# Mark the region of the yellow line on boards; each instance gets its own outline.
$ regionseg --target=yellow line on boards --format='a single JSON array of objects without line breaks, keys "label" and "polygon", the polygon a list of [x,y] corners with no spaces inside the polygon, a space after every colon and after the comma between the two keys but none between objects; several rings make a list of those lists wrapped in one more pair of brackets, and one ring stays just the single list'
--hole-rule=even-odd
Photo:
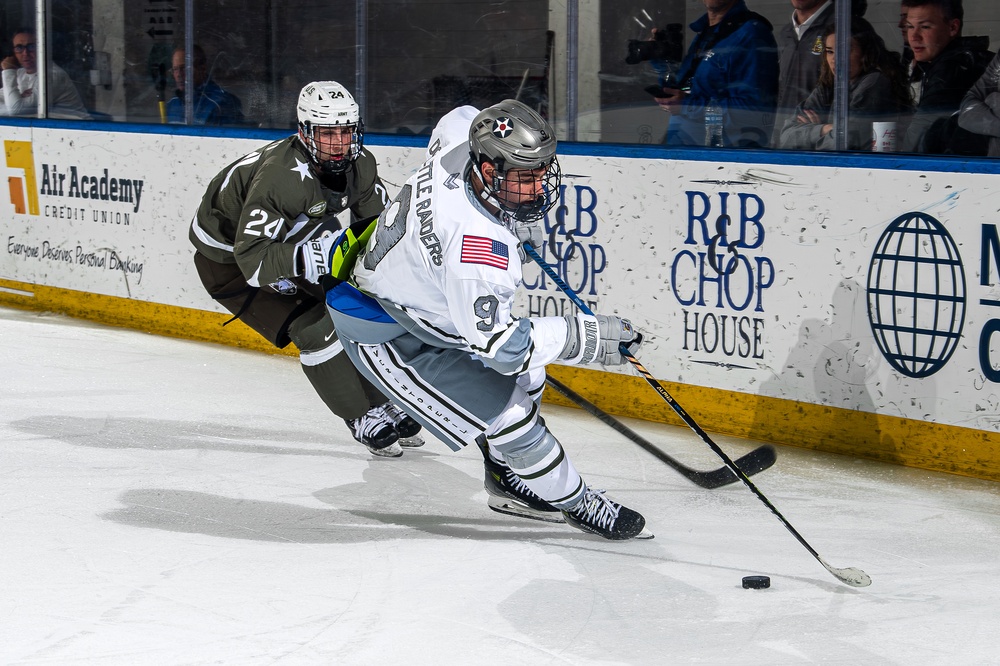
[{"label": "yellow line on boards", "polygon": [[15,308],[58,313],[103,324],[128,328],[165,336],[217,343],[276,354],[297,356],[298,352],[292,345],[279,351],[241,322],[237,320],[223,327],[232,315],[71,290],[4,280],[0,280],[0,305]]},{"label": "yellow line on boards", "polygon": [[[997,433],[852,410],[684,384],[659,381],[704,430],[725,435],[806,448],[920,468],[1000,481],[1000,437]],[[298,355],[293,345],[279,351],[238,320],[223,327],[231,315],[0,279],[0,306],[59,313],[86,320],[173,337],[223,344],[275,354]],[[553,364],[548,372],[608,413],[687,427],[667,404],[642,378],[632,375]],[[572,403],[554,391],[546,391],[546,401],[572,407]],[[691,447],[706,446],[692,432]],[[608,430],[609,441],[618,441],[619,436]],[[672,455],[681,456],[683,451],[668,451]]]}]

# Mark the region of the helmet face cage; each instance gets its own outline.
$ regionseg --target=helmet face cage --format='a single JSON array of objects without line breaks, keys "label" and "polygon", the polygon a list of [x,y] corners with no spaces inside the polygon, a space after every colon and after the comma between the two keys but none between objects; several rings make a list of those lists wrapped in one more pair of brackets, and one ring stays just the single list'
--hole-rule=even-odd
[{"label": "helmet face cage", "polygon": [[[503,173],[494,162],[496,171],[491,183],[484,183],[488,194],[507,212],[517,221],[530,223],[540,221],[558,202],[561,180],[561,170],[557,159],[554,156],[541,176],[536,175],[534,169],[520,169],[512,168]],[[525,200],[526,195],[533,191],[537,191],[534,197]],[[538,192],[538,182],[541,186]]]},{"label": "helmet face cage", "polygon": [[[317,125],[307,121],[299,124],[299,137],[313,161],[323,173],[335,174],[347,171],[362,152],[364,131],[363,122],[359,119],[356,124],[350,125],[339,124]],[[351,129],[351,139],[349,147],[343,157],[332,159],[320,160],[319,154],[321,150],[327,155],[331,154],[331,148],[340,142],[324,141],[319,129],[342,127]]]},{"label": "helmet face cage", "polygon": [[[324,173],[341,173],[348,170],[362,152],[364,128],[356,101],[342,85],[334,81],[321,81],[307,84],[300,93],[297,106],[298,136],[314,163]],[[322,128],[348,128],[352,129],[349,145],[342,151],[343,141],[324,138]]]},{"label": "helmet face cage", "polygon": [[[537,222],[558,202],[561,173],[556,155],[556,140],[551,126],[533,109],[515,100],[506,100],[481,111],[472,122],[469,141],[475,169],[491,202],[520,222]],[[494,167],[494,175],[488,179],[481,171],[481,166],[486,161]]]}]

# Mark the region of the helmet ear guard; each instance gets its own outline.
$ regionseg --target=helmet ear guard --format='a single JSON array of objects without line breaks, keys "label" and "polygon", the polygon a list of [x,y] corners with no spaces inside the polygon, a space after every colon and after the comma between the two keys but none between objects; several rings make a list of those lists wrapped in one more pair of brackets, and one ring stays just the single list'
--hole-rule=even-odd
[{"label": "helmet ear guard", "polygon": [[[321,81],[308,84],[301,90],[297,104],[298,138],[305,148],[313,163],[322,173],[333,174],[346,172],[363,151],[364,126],[360,116],[359,107],[351,94],[340,84],[334,81]],[[324,127],[352,127],[352,134],[349,148],[342,158],[321,159],[317,130]]]}]

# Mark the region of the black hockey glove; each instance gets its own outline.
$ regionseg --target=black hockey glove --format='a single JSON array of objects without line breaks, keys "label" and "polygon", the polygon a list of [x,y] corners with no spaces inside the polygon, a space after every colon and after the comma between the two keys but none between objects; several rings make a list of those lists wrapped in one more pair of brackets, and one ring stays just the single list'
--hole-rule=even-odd
[{"label": "black hockey glove", "polygon": [[624,344],[630,353],[635,353],[642,341],[642,337],[633,327],[630,321],[616,316],[578,314],[565,317],[568,327],[567,341],[559,357],[570,363],[577,364],[599,363],[607,366],[620,365],[626,362],[619,351],[619,345]]}]

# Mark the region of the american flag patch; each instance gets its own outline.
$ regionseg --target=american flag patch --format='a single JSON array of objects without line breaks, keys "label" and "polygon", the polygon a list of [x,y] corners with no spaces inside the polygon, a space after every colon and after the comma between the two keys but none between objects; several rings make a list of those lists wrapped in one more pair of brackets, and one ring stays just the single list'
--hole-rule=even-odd
[{"label": "american flag patch", "polygon": [[509,254],[507,244],[490,238],[464,235],[462,245],[461,262],[487,265],[506,270],[508,266]]}]

